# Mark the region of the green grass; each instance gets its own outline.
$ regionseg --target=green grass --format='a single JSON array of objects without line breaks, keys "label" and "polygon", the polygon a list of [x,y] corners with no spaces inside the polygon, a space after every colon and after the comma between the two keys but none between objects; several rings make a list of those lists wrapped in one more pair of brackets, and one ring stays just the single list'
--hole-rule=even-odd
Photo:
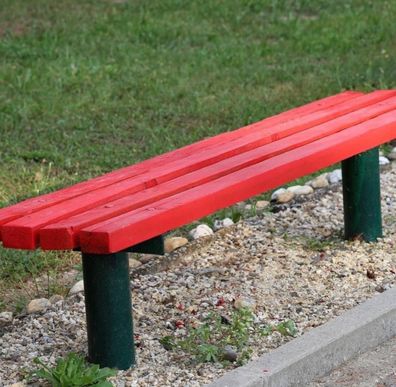
[{"label": "green grass", "polygon": [[[393,17],[396,13],[396,2],[380,0],[293,0],[222,0],[207,2],[172,0],[131,1],[89,0],[83,2],[75,0],[0,0],[0,206],[85,179],[175,148],[207,136],[233,129],[300,104],[347,89],[367,89],[396,87],[396,25]],[[15,262],[15,253],[24,261],[37,263],[43,258],[0,250],[1,260]],[[28,274],[30,269],[27,262],[27,270],[17,268],[18,276]],[[10,265],[5,264],[1,277],[9,276]],[[48,259],[50,267],[54,260]]]}]

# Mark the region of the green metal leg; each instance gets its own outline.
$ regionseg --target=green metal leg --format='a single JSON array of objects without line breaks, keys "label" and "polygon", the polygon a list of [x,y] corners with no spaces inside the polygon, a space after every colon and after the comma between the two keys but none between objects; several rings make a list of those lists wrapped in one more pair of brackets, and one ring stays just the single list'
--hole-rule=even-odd
[{"label": "green metal leg", "polygon": [[345,238],[348,239],[361,238],[368,242],[373,241],[382,236],[381,206],[380,197],[379,153],[378,148],[375,148],[347,159],[342,162],[343,187]]},{"label": "green metal leg", "polygon": [[125,370],[135,364],[135,352],[133,335],[132,309],[129,276],[128,257],[126,252],[105,255],[82,254],[85,295],[89,361],[104,367],[110,367]]}]

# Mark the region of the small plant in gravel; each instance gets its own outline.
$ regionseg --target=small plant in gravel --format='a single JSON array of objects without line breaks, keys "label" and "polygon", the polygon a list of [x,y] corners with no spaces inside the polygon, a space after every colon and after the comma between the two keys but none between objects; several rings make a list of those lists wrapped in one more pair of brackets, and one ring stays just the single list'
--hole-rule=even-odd
[{"label": "small plant in gravel", "polygon": [[54,387],[87,387],[91,386],[100,387],[110,387],[113,385],[106,378],[116,375],[116,371],[108,368],[101,368],[97,365],[89,365],[82,356],[74,353],[69,353],[63,360],[62,358],[58,359],[55,367],[50,367],[44,364],[39,358],[35,358],[34,362],[40,366],[41,368],[32,372],[32,376],[34,376],[47,381]]},{"label": "small plant in gravel", "polygon": [[[192,355],[195,360],[199,362],[218,362],[224,365],[235,362],[239,365],[243,365],[249,360],[252,351],[249,347],[249,341],[251,334],[257,331],[257,327],[255,327],[253,314],[248,308],[242,308],[234,311],[230,318],[223,316],[216,312],[212,312],[207,315],[201,325],[193,329],[189,330],[187,336],[182,339],[178,339],[171,336],[165,336],[160,341],[164,348],[168,350],[180,349]],[[296,326],[291,319],[277,325],[258,329],[259,334],[264,335],[268,335],[275,331],[277,331],[283,335],[287,335],[294,336],[297,332]]]},{"label": "small plant in gravel", "polygon": [[283,335],[284,336],[296,336],[297,332],[297,328],[294,321],[289,319],[276,325],[267,325],[261,328],[260,333],[261,335],[266,336],[270,335],[271,333],[276,331]]},{"label": "small plant in gravel", "polygon": [[330,247],[334,244],[334,240],[326,239],[324,239],[306,238],[304,245],[308,250],[319,251],[324,251],[327,249],[326,248]]}]

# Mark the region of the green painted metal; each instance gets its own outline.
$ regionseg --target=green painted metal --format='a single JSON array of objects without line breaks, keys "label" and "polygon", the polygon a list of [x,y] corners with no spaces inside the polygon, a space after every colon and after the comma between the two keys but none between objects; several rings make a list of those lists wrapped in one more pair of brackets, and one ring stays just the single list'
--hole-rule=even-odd
[{"label": "green painted metal", "polygon": [[103,367],[110,367],[125,370],[135,364],[135,349],[133,335],[132,309],[129,274],[128,256],[126,252],[104,255],[82,253],[87,326],[88,338],[88,360]]},{"label": "green painted metal", "polygon": [[164,243],[164,238],[162,234],[158,236],[138,244],[127,249],[124,251],[131,252],[145,254],[150,254],[163,255],[165,254]]},{"label": "green painted metal", "polygon": [[347,159],[342,162],[343,188],[345,238],[350,239],[360,238],[368,242],[376,241],[382,234],[381,206],[380,195],[379,153],[378,147]]}]

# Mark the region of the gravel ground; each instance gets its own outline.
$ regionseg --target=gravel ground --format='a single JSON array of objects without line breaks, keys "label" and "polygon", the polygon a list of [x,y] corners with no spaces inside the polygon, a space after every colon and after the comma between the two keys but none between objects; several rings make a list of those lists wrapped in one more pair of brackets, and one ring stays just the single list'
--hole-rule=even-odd
[{"label": "gravel ground", "polygon": [[[325,322],[369,298],[376,292],[381,292],[392,286],[396,280],[396,264],[395,247],[396,215],[394,207],[396,203],[396,172],[390,170],[382,174],[383,217],[385,237],[376,244],[342,241],[342,198],[340,184],[318,191],[304,199],[296,199],[290,204],[274,208],[275,212],[264,212],[217,233],[213,236],[194,242],[187,248],[182,248],[173,255],[178,259],[171,269],[153,274],[137,275],[133,281],[134,314],[138,361],[136,369],[119,373],[113,383],[118,386],[200,386],[213,380],[231,368],[209,363],[196,365],[186,353],[165,350],[159,342],[160,338],[169,335],[184,336],[189,326],[202,320],[208,311],[215,310],[229,316],[237,299],[246,298],[256,304],[255,315],[257,324],[274,324],[290,319],[295,320],[299,335]],[[71,351],[84,353],[86,346],[84,299],[81,293],[54,304],[44,313],[15,317],[12,323],[0,329],[0,386],[19,381],[32,366],[32,359],[38,355],[47,363]],[[293,338],[275,332],[265,337],[252,333],[250,343],[255,358]]]}]

